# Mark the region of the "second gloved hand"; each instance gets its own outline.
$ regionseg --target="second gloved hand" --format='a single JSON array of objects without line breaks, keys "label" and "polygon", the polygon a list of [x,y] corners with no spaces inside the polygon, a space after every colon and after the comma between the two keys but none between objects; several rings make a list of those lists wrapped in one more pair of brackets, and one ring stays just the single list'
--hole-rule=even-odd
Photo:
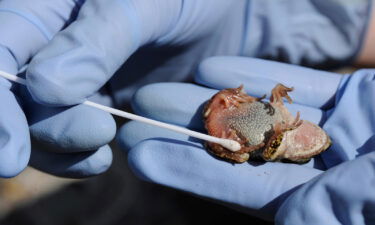
[{"label": "second gloved hand", "polygon": [[[0,177],[12,177],[21,172],[28,164],[47,173],[68,177],[85,177],[100,174],[108,169],[112,161],[112,152],[107,144],[115,135],[116,126],[112,117],[107,113],[81,105],[71,107],[49,108],[34,102],[25,87],[10,82],[0,77]],[[14,0],[2,0],[0,4],[0,70],[13,74],[17,74],[33,56],[39,52],[41,48],[47,45],[54,35],[74,20],[81,3],[68,0],[47,1],[43,0],[30,1]],[[31,135],[35,140],[31,146],[30,142],[29,127]],[[94,100],[103,100],[97,92]],[[46,86],[37,86],[38,89],[44,89]]]},{"label": "second gloved hand", "polygon": [[[135,173],[146,180],[179,189],[195,195],[217,200],[256,216],[272,220],[277,212],[277,219],[280,223],[291,224],[312,223],[327,218],[330,222],[340,221],[345,217],[350,221],[359,214],[362,219],[371,215],[371,211],[361,214],[360,208],[353,207],[352,202],[365,206],[366,202],[374,203],[371,195],[373,188],[367,179],[374,179],[374,174],[369,168],[374,165],[373,157],[375,128],[373,123],[369,123],[375,115],[374,106],[374,70],[361,70],[350,76],[346,76],[268,61],[237,57],[218,57],[207,60],[201,65],[196,81],[213,89],[190,84],[172,83],[155,84],[144,87],[135,95],[133,105],[136,112],[144,116],[197,130],[203,131],[202,106],[218,89],[233,87],[243,84],[250,95],[259,97],[268,92],[279,82],[296,89],[290,95],[295,103],[291,105],[285,104],[294,115],[299,110],[302,118],[321,125],[328,133],[333,141],[332,147],[321,155],[314,158],[310,163],[301,165],[281,163],[256,163],[252,162],[234,165],[217,159],[206,152],[200,141],[175,133],[136,122],[130,122],[123,127],[118,137],[120,143],[125,150],[131,149],[129,155],[129,162]],[[352,185],[352,178],[356,176],[363,185]],[[320,204],[326,206],[325,217],[321,217]],[[339,209],[334,213],[328,209],[333,205]],[[305,195],[309,197],[310,202],[303,204]],[[314,219],[306,220],[310,214]],[[335,169],[329,168],[341,164]],[[294,207],[298,202],[300,207]],[[346,164],[342,162],[352,160]]]}]

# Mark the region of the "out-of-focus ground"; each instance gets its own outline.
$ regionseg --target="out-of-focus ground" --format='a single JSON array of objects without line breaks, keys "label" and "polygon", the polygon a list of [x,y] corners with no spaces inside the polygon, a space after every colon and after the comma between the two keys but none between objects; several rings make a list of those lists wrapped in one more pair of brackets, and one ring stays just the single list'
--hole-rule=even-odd
[{"label": "out-of-focus ground", "polygon": [[191,196],[179,191],[142,181],[135,177],[127,167],[125,154],[115,149],[115,160],[110,170],[104,174],[99,176],[82,180],[63,179],[51,176],[29,168],[16,178],[0,180],[0,225],[7,225],[107,225],[128,224],[133,225],[161,224],[165,225],[216,224],[234,224],[238,225],[245,224],[271,224],[206,200]]},{"label": "out-of-focus ground", "polygon": [[68,179],[64,179],[49,175],[29,167],[18,176],[14,178],[10,179],[0,179],[0,218],[3,218],[14,209],[32,203],[39,198],[48,193],[60,190],[63,187],[73,182],[77,182],[79,180]]}]

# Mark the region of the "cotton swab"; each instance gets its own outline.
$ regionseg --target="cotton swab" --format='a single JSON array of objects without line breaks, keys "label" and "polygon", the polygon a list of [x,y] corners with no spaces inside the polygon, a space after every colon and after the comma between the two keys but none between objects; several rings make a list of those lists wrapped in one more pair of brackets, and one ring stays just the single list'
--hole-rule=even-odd
[{"label": "cotton swab", "polygon": [[[83,104],[105,111],[114,115],[132,120],[140,121],[141,122],[167,129],[200,139],[210,142],[216,143],[221,145],[226,148],[234,152],[240,150],[241,148],[240,144],[233,140],[220,138],[193,131],[186,128],[166,123],[158,121],[143,117],[123,111],[86,100],[81,104]],[[16,76],[5,72],[0,70],[0,76],[11,81],[24,85],[26,85],[26,80],[22,78]]]}]

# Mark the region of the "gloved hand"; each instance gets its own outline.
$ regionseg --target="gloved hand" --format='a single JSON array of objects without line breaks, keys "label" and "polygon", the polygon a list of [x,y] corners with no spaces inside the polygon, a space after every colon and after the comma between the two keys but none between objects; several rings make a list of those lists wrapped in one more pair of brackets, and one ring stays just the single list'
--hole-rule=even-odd
[{"label": "gloved hand", "polygon": [[153,127],[136,122],[130,122],[124,126],[117,137],[124,150],[129,150],[129,163],[135,173],[143,179],[185,191],[192,194],[216,200],[254,215],[269,220],[275,219],[281,224],[329,224],[350,223],[357,224],[374,222],[375,197],[373,194],[375,173],[373,169],[375,165],[375,122],[375,70],[360,70],[352,75],[342,75],[256,59],[236,57],[215,57],[205,60],[200,67],[195,81],[210,88],[190,84],[176,83],[162,83],[149,85],[139,90],[133,99],[133,108],[140,115],[201,131],[203,130],[202,113],[202,106],[219,89],[234,87],[244,84],[246,90],[250,95],[260,97],[271,90],[279,82],[295,88],[290,94],[295,103],[286,105],[293,115],[299,110],[302,118],[321,125],[327,131],[333,142],[331,148],[308,163],[302,165],[272,162],[233,164],[217,159],[205,151],[200,141],[159,128]]},{"label": "gloved hand", "polygon": [[[155,81],[155,79],[168,80],[185,80],[201,59],[211,55],[243,55],[274,58],[291,62],[317,65],[329,61],[335,65],[352,59],[358,52],[369,15],[369,0],[354,3],[301,0],[275,2],[236,0],[185,1],[179,0],[107,0],[63,0],[55,1],[41,0],[30,2],[19,0],[2,0],[1,5],[1,62],[0,68],[8,72],[15,73],[27,62],[31,61],[27,71],[27,84],[32,96],[37,102],[55,106],[64,106],[80,103],[89,96],[93,96],[108,80],[124,61],[140,47],[146,44],[157,46],[174,46],[173,50],[150,51],[154,57],[150,59],[150,52],[146,51],[132,64],[137,70],[127,67],[124,76],[112,83],[117,103],[122,104],[140,84]],[[76,112],[65,108],[73,118],[82,118],[86,114],[94,116],[82,120],[102,121],[102,124],[92,123],[74,124],[68,119],[57,121],[55,109],[40,118],[41,110],[38,106],[28,106],[28,110],[36,119],[29,117],[29,121],[33,126],[32,135],[43,142],[56,143],[64,148],[58,152],[70,152],[71,145],[78,151],[95,149],[108,143],[114,132],[114,124],[110,115],[81,106]],[[3,154],[8,158],[0,170],[0,176],[14,176],[26,165],[29,154],[29,144],[25,119],[13,96],[5,89],[10,97],[4,97],[8,110],[1,116],[3,135],[8,141]],[[105,163],[88,163],[98,169],[84,171],[84,166],[68,174],[95,174],[107,167],[110,160]],[[56,174],[55,167],[35,156],[37,161],[32,160],[32,164],[39,168]],[[76,160],[66,164],[65,160],[58,174],[63,176],[65,170],[74,168]],[[104,153],[110,159],[109,147],[103,147],[94,154]],[[66,132],[65,127],[75,127],[75,132]],[[325,14],[330,9],[336,10],[334,15]],[[13,114],[12,122],[6,121],[9,114]]]},{"label": "gloved hand", "polygon": [[[82,177],[94,175],[104,172],[110,165],[112,161],[112,153],[107,144],[115,135],[116,126],[112,117],[107,113],[83,105],[61,108],[48,108],[34,102],[24,86],[15,85],[0,77],[0,141],[0,177],[12,177],[21,172],[29,163],[36,168],[55,175],[73,177]],[[56,1],[40,0],[33,1],[11,0],[1,0],[0,5],[0,70],[15,74],[44,46],[48,44],[54,35],[73,20],[81,3],[73,1],[60,0]],[[35,141],[30,155],[30,140],[28,124]],[[97,101],[101,95],[97,94],[93,97]],[[23,111],[27,114],[27,122]],[[43,85],[37,88],[44,89]]]},{"label": "gloved hand", "polygon": [[[314,0],[267,1],[225,0],[193,0],[187,1],[177,0],[86,0],[82,6],[75,22],[55,36],[51,42],[31,60],[27,73],[28,90],[37,102],[54,106],[63,106],[81,103],[105,84],[125,61],[140,47],[148,44],[159,46],[179,46],[179,49],[174,51],[175,56],[168,60],[160,60],[166,52],[160,52],[153,57],[137,59],[143,70],[151,71],[157,69],[149,66],[156,59],[162,65],[174,68],[170,70],[158,71],[157,74],[172,77],[186,78],[203,58],[214,55],[240,55],[272,58],[299,64],[318,65],[330,63],[337,66],[352,60],[360,49],[369,16],[371,0],[355,2]],[[335,10],[332,14],[326,12]]]}]

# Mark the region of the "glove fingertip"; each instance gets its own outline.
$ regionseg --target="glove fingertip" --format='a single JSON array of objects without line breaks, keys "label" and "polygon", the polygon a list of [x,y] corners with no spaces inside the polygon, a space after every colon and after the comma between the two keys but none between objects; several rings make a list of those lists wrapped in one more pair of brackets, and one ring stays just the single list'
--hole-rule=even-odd
[{"label": "glove fingertip", "polygon": [[38,103],[43,105],[59,107],[60,106],[64,106],[77,104],[83,102],[84,98],[81,96],[75,96],[72,92],[67,90],[67,85],[63,86],[52,80],[52,77],[47,77],[40,71],[49,71],[44,69],[43,70],[43,66],[36,66],[30,63],[27,73],[26,77],[26,81],[27,87],[33,99]]},{"label": "glove fingertip", "polygon": [[[2,165],[0,167],[0,177],[3,178],[11,178],[16,176],[20,174],[26,167],[28,162],[29,156],[27,156],[25,157],[17,155],[19,156],[19,159],[13,160],[13,162],[11,158],[8,162],[1,162]],[[30,151],[20,150],[20,152],[28,152]]]},{"label": "glove fingertip", "polygon": [[[208,86],[213,87],[213,84],[216,84],[215,79],[217,79],[221,80],[221,79],[229,76],[228,73],[234,72],[232,71],[228,71],[228,66],[231,62],[234,57],[226,56],[214,56],[216,57],[211,57],[206,59],[201,62],[198,68],[198,72],[195,77],[195,81],[200,84]],[[228,87],[214,86],[214,87],[219,89],[226,88]],[[230,68],[234,67],[229,65],[229,69]],[[229,80],[228,78],[228,82],[231,82],[230,78]],[[224,83],[228,85],[228,83],[227,82],[223,82]],[[217,82],[219,84],[222,82]]]},{"label": "glove fingertip", "polygon": [[98,175],[103,173],[109,169],[112,163],[113,158],[111,149],[107,144],[97,150],[90,152],[73,153],[67,154],[62,154],[50,152],[38,149],[33,149],[30,161],[31,166],[42,171],[52,174],[56,176],[72,178],[84,178]]},{"label": "glove fingertip", "polygon": [[[23,132],[20,130],[5,130],[0,128],[0,177],[7,178],[15,177],[23,171],[26,167],[28,163],[30,156],[30,141],[28,133]],[[22,134],[27,137],[23,139],[19,138],[16,133]]]},{"label": "glove fingertip", "polygon": [[0,85],[0,101],[2,104],[0,111],[0,177],[12,177],[17,175],[24,170],[28,163],[30,155],[30,139],[28,125],[24,114],[15,97],[12,92],[8,89]]},{"label": "glove fingertip", "polygon": [[121,127],[118,131],[116,137],[116,141],[119,146],[123,151],[127,152],[131,151],[129,150],[138,143],[139,139],[137,134],[139,134],[140,130],[136,129],[138,128],[138,123],[134,123],[132,120]]},{"label": "glove fingertip", "polygon": [[101,174],[105,172],[109,169],[111,165],[113,160],[113,156],[111,148],[107,145],[105,145],[96,152],[96,154],[93,154],[90,160],[84,161],[84,165],[83,168],[86,168],[82,171],[88,171],[86,172],[86,176],[90,176],[97,175]]},{"label": "glove fingertip", "polygon": [[145,181],[149,181],[150,182],[154,180],[150,178],[150,174],[147,172],[149,167],[153,165],[149,163],[150,158],[149,158],[147,141],[143,141],[143,142],[138,143],[135,147],[130,150],[128,156],[128,163],[130,168],[136,176]]}]

